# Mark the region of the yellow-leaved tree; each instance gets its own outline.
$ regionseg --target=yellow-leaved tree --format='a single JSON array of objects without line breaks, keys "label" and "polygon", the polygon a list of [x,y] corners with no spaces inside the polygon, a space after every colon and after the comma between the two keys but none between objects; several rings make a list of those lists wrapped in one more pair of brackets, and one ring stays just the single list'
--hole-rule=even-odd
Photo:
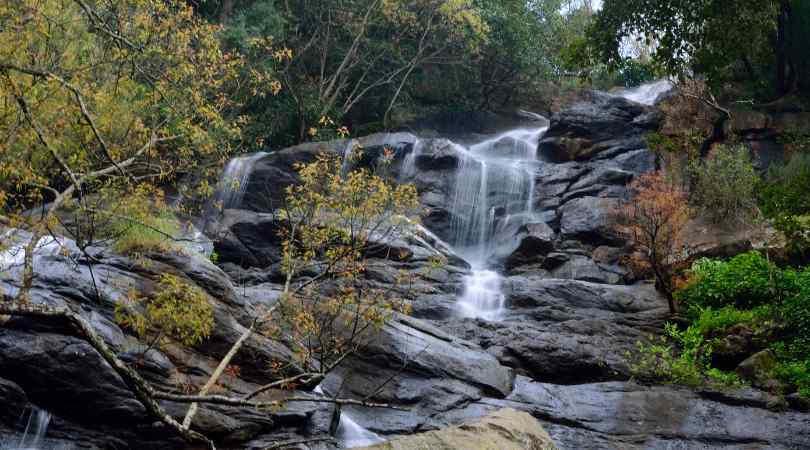
[{"label": "yellow-leaved tree", "polygon": [[[399,272],[392,283],[384,287],[377,287],[364,278],[374,258],[398,258],[391,243],[402,237],[419,212],[419,198],[414,185],[395,185],[376,170],[357,168],[346,171],[341,157],[334,155],[319,155],[312,163],[296,165],[301,183],[286,187],[285,205],[275,212],[282,240],[282,269],[286,278],[280,298],[272,308],[257,313],[251,325],[231,348],[194,399],[244,406],[279,406],[279,402],[254,400],[267,391],[305,386],[312,388],[349,356],[363,347],[395,312],[407,312],[410,306],[403,298],[413,280],[407,272]],[[283,343],[293,350],[295,361],[282,362],[271,368],[275,380],[240,399],[208,395],[247,339],[257,331]],[[377,168],[382,172],[393,160],[393,152],[385,151]],[[196,402],[188,409],[182,427],[190,427],[197,410]],[[337,404],[380,406],[364,401],[332,399]],[[301,368],[300,373],[287,377],[284,370],[291,365]],[[288,397],[285,401],[309,401],[309,397]],[[353,158],[362,158],[362,149],[355,148]]]},{"label": "yellow-leaved tree", "polygon": [[[173,0],[124,0],[117,2],[85,0],[13,0],[0,4],[0,218],[3,224],[32,232],[26,249],[25,274],[18,299],[26,298],[33,276],[33,251],[40,237],[57,229],[73,238],[81,249],[92,243],[105,223],[122,221],[136,224],[144,217],[133,217],[121,206],[156,203],[157,209],[165,205],[153,201],[156,186],[164,187],[184,178],[195,181],[185,186],[203,195],[211,192],[206,175],[214,174],[234,150],[232,143],[238,142],[240,121],[231,114],[238,109],[226,93],[250,85],[239,78],[244,72],[240,56],[221,52],[216,27],[196,17],[186,2]],[[66,225],[56,212],[67,212],[74,218]]]}]

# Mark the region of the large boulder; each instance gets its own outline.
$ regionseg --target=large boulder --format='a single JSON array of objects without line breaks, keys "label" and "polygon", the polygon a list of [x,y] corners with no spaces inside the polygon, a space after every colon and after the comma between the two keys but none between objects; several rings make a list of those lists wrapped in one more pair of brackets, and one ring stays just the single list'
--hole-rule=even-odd
[{"label": "large boulder", "polygon": [[517,237],[519,242],[518,247],[507,257],[505,265],[508,270],[522,265],[533,263],[542,262],[547,254],[554,250],[554,242],[557,235],[550,226],[543,222],[527,224],[521,228]]},{"label": "large boulder", "polygon": [[[208,379],[219,360],[244,333],[256,309],[268,306],[263,299],[251,298],[252,290],[236,290],[226,274],[204,256],[179,252],[145,253],[135,260],[93,246],[87,250],[92,259],[81,253],[69,239],[63,239],[59,251],[40,251],[33,257],[37,271],[31,293],[31,303],[67,308],[82,316],[119,357],[130,364],[159,389],[173,391],[183,386],[199,387]],[[126,448],[161,449],[184,448],[184,442],[149,414],[118,375],[85,340],[77,336],[72,328],[58,320],[43,321],[13,317],[5,320],[0,328],[0,371],[3,381],[0,391],[0,402],[12,411],[0,415],[0,428],[19,433],[18,420],[33,405],[54,414],[47,437],[89,448]],[[157,277],[169,272],[206,292],[213,307],[215,324],[210,337],[202,343],[192,347],[170,344],[144,353],[146,346],[115,321],[115,306],[133,290],[149,296],[157,287]],[[314,420],[320,415],[331,414],[327,403],[298,404],[293,408],[260,414],[252,410],[203,406],[194,427],[220,442],[236,443],[237,448],[247,440],[289,432],[286,427],[308,433],[329,433]],[[232,361],[239,373],[222,379],[222,388],[245,394],[273,380],[267,368],[274,361],[294,361],[292,351],[281,343],[254,333]],[[0,290],[13,293],[19,289],[21,266],[15,264],[0,273]],[[181,419],[188,406],[165,403],[167,412]],[[294,375],[299,369],[293,364],[287,368]]]},{"label": "large boulder", "polygon": [[737,375],[742,379],[751,383],[756,386],[763,387],[767,386],[773,380],[776,367],[778,362],[775,354],[772,350],[768,349],[756,353],[752,355],[739,364],[736,370]]},{"label": "large boulder", "polygon": [[631,375],[626,353],[635,350],[636,342],[658,333],[668,317],[667,303],[650,284],[619,286],[568,280],[550,279],[535,274],[508,277],[505,284],[509,309],[503,321],[496,324],[479,321],[453,319],[444,322],[443,328],[470,341],[478,342],[505,365],[512,367],[520,373],[541,381],[567,384],[592,382],[609,379],[627,379]]},{"label": "large boulder", "polygon": [[553,162],[578,161],[591,159],[599,155],[614,154],[645,148],[644,134],[655,130],[658,124],[658,116],[653,109],[620,97],[593,91],[587,99],[552,116],[550,128],[540,143],[539,150],[540,157]]},{"label": "large boulder", "polygon": [[436,431],[431,431],[393,439],[387,442],[369,447],[363,447],[367,450],[411,450],[415,449],[450,450],[556,450],[557,448],[540,423],[529,414],[511,409],[504,409],[490,414],[478,420]]},{"label": "large boulder", "polygon": [[299,181],[295,165],[313,162],[320,154],[338,155],[348,160],[355,151],[361,151],[361,157],[354,163],[362,165],[374,165],[386,149],[394,152],[400,160],[412,150],[419,138],[409,133],[378,133],[358,139],[340,140],[324,142],[307,143],[272,152],[253,162],[242,202],[242,208],[263,212],[271,212],[284,205],[285,191],[286,187]]},{"label": "large boulder", "polygon": [[594,450],[617,449],[637,450],[700,449],[763,449],[786,450],[805,448],[810,440],[810,430],[807,426],[808,415],[794,412],[780,413],[766,410],[766,400],[746,391],[738,393],[694,392],[688,389],[662,386],[650,387],[624,382],[614,382],[577,385],[557,385],[534,382],[524,377],[517,377],[515,390],[506,400],[483,399],[447,414],[449,420],[462,421],[484,416],[507,407],[528,412],[542,423],[560,450]]},{"label": "large boulder", "polygon": [[575,240],[596,245],[621,243],[622,239],[617,235],[612,226],[612,216],[618,209],[619,202],[613,198],[593,197],[589,196],[575,199],[567,203],[560,208],[561,220],[561,233],[563,238]]}]

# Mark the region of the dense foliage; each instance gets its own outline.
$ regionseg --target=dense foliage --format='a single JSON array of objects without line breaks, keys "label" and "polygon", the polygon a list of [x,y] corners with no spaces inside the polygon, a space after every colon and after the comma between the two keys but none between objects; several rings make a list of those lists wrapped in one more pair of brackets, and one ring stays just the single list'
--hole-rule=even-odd
[{"label": "dense foliage", "polygon": [[810,155],[805,150],[794,154],[786,165],[775,165],[771,167],[763,182],[758,188],[760,202],[764,214],[773,221],[775,227],[785,235],[789,248],[798,259],[805,262],[810,255]]},{"label": "dense foliage", "polygon": [[759,177],[753,166],[749,148],[743,145],[719,145],[707,159],[693,159],[689,167],[691,184],[690,199],[697,209],[714,222],[732,225],[747,224],[755,220],[758,214],[756,189],[759,183]]},{"label": "dense foliage", "polygon": [[[363,281],[370,264],[369,255],[381,254],[395,260],[399,255],[387,255],[386,239],[395,239],[405,232],[418,213],[418,196],[414,185],[396,185],[381,174],[393,155],[385,154],[379,170],[359,168],[344,172],[342,159],[336,156],[320,155],[314,162],[297,166],[302,183],[287,188],[286,204],[279,213],[279,219],[284,225],[280,234],[283,239],[282,268],[286,278],[283,294],[274,313],[277,320],[268,325],[271,334],[285,335],[304,370],[326,373],[363,345],[370,332],[382,326],[392,313],[405,311],[408,306],[401,295],[407,288],[409,277],[402,272],[386,287],[372,287]],[[355,148],[352,157],[357,160],[362,159],[362,149]],[[305,282],[295,282],[303,277]]]},{"label": "dense foliage", "polygon": [[[324,136],[312,136],[309,132],[325,115],[358,134],[396,125],[420,115],[456,110],[492,109],[546,95],[536,89],[544,82],[559,82],[568,70],[565,55],[569,46],[581,38],[594,13],[589,1],[569,0],[496,1],[492,0],[349,0],[333,1],[311,0],[225,0],[204,2],[196,6],[200,14],[223,25],[222,37],[226,49],[246,55],[251,67],[260,67],[274,75],[281,88],[277,99],[250,94],[243,98],[244,114],[254,119],[245,126],[246,140],[275,147]],[[247,45],[257,39],[289,50],[284,59],[248,51]]]},{"label": "dense foliage", "polygon": [[590,42],[601,61],[618,66],[626,59],[628,46],[635,42],[652,49],[652,61],[672,76],[705,76],[715,88],[728,81],[744,79],[762,94],[783,94],[798,87],[807,88],[810,81],[810,74],[807,70],[809,58],[806,50],[808,42],[807,24],[810,19],[810,9],[804,0],[706,0],[692,1],[670,0],[606,0],[603,8],[590,32]]},{"label": "dense foliage", "polygon": [[[753,348],[746,351],[771,350],[776,357],[776,364],[765,376],[780,380],[781,384],[767,387],[780,390],[779,394],[788,394],[797,390],[802,396],[810,396],[810,286],[810,267],[802,269],[779,268],[760,253],[753,252],[739,255],[727,261],[701,259],[692,266],[690,282],[676,295],[686,308],[690,324],[681,330],[673,324],[666,327],[669,339],[649,344],[639,344],[640,351],[633,365],[639,375],[667,378],[679,383],[700,384],[706,379],[735,384],[740,383],[736,375],[726,371],[734,367],[721,367],[715,355],[717,349],[728,345],[728,336],[750,334]],[[742,357],[752,356],[744,353]]]},{"label": "dense foliage", "polygon": [[196,345],[208,337],[214,326],[213,308],[204,292],[197,287],[171,274],[163,274],[158,281],[154,296],[143,297],[131,292],[130,297],[116,304],[115,316],[119,324],[134,331],[137,335],[150,343],[143,353],[156,346],[160,346],[164,340],[172,338],[185,345]]}]

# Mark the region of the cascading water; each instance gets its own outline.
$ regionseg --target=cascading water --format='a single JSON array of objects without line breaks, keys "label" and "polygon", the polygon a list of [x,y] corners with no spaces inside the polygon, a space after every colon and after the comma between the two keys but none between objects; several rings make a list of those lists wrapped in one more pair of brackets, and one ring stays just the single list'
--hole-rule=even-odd
[{"label": "cascading water", "polygon": [[494,257],[498,250],[497,236],[510,230],[516,230],[533,219],[534,205],[535,175],[538,163],[536,155],[539,140],[548,127],[533,129],[516,129],[468,147],[454,144],[454,148],[460,156],[460,166],[455,180],[453,201],[451,207],[451,244],[456,252],[470,263],[473,272],[464,279],[464,290],[458,301],[459,313],[465,317],[478,317],[495,321],[502,315],[505,299],[502,289],[503,277],[491,269]]},{"label": "cascading water", "polygon": [[[341,411],[338,427],[336,432],[336,436],[341,447],[346,449],[369,446],[386,441],[382,437],[362,427],[347,414]],[[323,388],[319,384],[312,392],[324,395]]]},{"label": "cascading water", "polygon": [[618,92],[619,96],[634,102],[646,105],[652,105],[657,101],[659,97],[673,88],[673,83],[668,80],[661,80],[645,84],[644,84],[635,88],[628,89]]},{"label": "cascading water", "polygon": [[25,425],[25,429],[21,437],[13,437],[0,440],[0,450],[50,450],[56,447],[47,444],[45,437],[46,432],[51,419],[51,414],[44,410],[34,407],[24,412],[21,420]]},{"label": "cascading water", "polygon": [[353,420],[350,416],[345,413],[341,413],[340,418],[340,422],[337,431],[336,436],[340,443],[341,447],[346,449],[370,446],[386,441],[378,435],[362,427]]},{"label": "cascading water", "polygon": [[231,159],[228,163],[222,175],[213,198],[214,206],[222,210],[226,209],[239,207],[245,194],[250,176],[255,162],[267,154],[263,152],[259,152]]}]

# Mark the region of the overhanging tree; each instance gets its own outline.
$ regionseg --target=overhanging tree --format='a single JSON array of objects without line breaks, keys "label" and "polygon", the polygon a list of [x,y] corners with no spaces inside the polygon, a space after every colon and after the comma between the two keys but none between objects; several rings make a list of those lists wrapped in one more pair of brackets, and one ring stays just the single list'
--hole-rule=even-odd
[{"label": "overhanging tree", "polygon": [[807,8],[801,0],[606,0],[590,33],[590,40],[603,61],[618,65],[625,58],[621,50],[626,39],[655,39],[656,45],[653,60],[672,75],[684,76],[705,75],[712,85],[717,86],[741,73],[750,81],[769,80],[776,94],[783,95],[795,87],[800,74],[800,67],[806,67],[807,53],[796,53],[799,36],[806,33],[800,28],[806,21]]}]

